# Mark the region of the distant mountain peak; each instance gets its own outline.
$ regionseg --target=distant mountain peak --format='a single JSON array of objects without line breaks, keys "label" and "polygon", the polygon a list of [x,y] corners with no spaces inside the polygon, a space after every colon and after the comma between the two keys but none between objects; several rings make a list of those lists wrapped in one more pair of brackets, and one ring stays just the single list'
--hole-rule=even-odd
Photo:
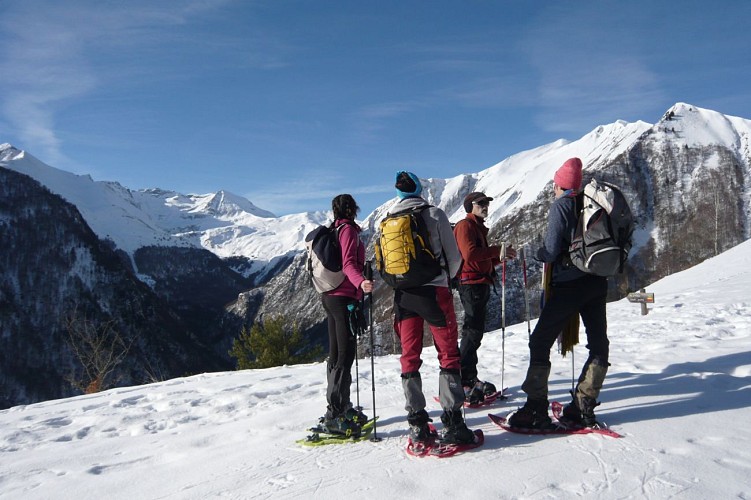
[{"label": "distant mountain peak", "polygon": [[232,216],[237,214],[243,212],[259,217],[266,218],[272,218],[276,217],[273,213],[259,208],[247,199],[224,190],[220,190],[206,198],[206,202],[204,206],[206,211],[215,215],[228,215]]},{"label": "distant mountain peak", "polygon": [[16,148],[12,145],[8,143],[0,144],[0,161],[10,161],[22,157],[24,153],[23,151]]}]

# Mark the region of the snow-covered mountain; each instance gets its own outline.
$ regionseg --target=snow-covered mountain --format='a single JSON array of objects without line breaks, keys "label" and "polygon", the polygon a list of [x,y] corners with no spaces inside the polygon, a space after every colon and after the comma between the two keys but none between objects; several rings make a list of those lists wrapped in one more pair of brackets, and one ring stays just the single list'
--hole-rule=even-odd
[{"label": "snow-covered mountain", "polygon": [[[580,156],[589,171],[595,171],[598,165],[613,160],[624,153],[651,125],[644,122],[628,123],[620,120],[612,124],[600,126],[577,141],[571,142],[562,139],[543,146],[516,154],[491,167],[476,173],[459,175],[449,179],[424,179],[424,196],[432,203],[444,209],[453,223],[465,217],[463,198],[472,191],[480,191],[495,199],[491,204],[487,223],[492,226],[503,217],[535,201],[541,192],[551,181],[554,173],[569,157]],[[392,200],[377,210],[365,221],[379,221],[389,207],[396,200]]]},{"label": "snow-covered mountain", "polygon": [[[719,146],[731,152],[736,160],[735,166],[746,180],[744,189],[738,193],[744,200],[744,210],[748,215],[751,190],[749,171],[751,160],[751,120],[730,116],[684,103],[677,103],[665,112],[661,120],[652,125],[642,121],[631,123],[619,120],[612,124],[599,126],[578,140],[570,142],[562,139],[534,149],[518,153],[481,172],[459,175],[449,179],[423,178],[426,199],[445,210],[453,222],[465,217],[462,203],[464,196],[473,191],[481,191],[494,198],[487,221],[489,227],[537,201],[541,193],[547,195],[544,188],[552,186],[552,175],[566,159],[576,156],[583,160],[585,179],[596,175],[608,166],[624,162],[624,158],[643,141],[649,140],[651,149],[680,151],[693,148],[707,151],[707,158],[695,162],[682,180],[687,183],[686,189],[690,190],[692,180],[702,173],[702,166],[705,159],[709,168],[719,168],[721,164],[719,155],[710,151]],[[394,198],[374,211],[365,221],[370,228],[384,216]],[[637,230],[637,244],[644,244],[651,234],[652,226],[644,219]],[[668,166],[651,161],[647,167],[662,171]],[[749,225],[745,224],[746,238],[749,237]]]},{"label": "snow-covered mountain", "polygon": [[[318,224],[325,222],[330,214],[326,211],[301,213],[278,217],[253,205],[249,200],[225,191],[201,195],[187,195],[159,189],[131,190],[115,182],[97,182],[86,176],[75,175],[46,165],[28,153],[3,143],[0,147],[0,164],[32,177],[79,208],[87,222],[100,237],[112,240],[117,247],[131,254],[138,248],[151,245],[205,248],[222,258],[243,257],[254,262],[247,274],[262,272],[277,259],[304,250],[304,235]],[[567,159],[573,156],[581,157],[585,166],[585,176],[591,176],[626,155],[646,136],[653,136],[653,147],[668,147],[674,150],[722,146],[735,154],[745,175],[749,171],[751,121],[679,102],[669,109],[654,126],[642,121],[631,123],[622,121],[600,126],[576,141],[559,140],[512,156],[482,171],[458,175],[448,179],[429,178],[429,172],[415,172],[424,179],[426,199],[446,211],[453,222],[463,218],[462,200],[470,191],[482,191],[496,199],[491,205],[488,221],[490,226],[536,201],[551,181],[554,171]],[[364,219],[363,226],[372,230],[396,198],[387,201]],[[646,243],[652,228],[642,223],[637,234],[637,243]],[[746,213],[751,183],[745,183],[743,195]]]},{"label": "snow-covered mountain", "polygon": [[[44,352],[65,352],[63,314],[85,292],[86,302],[102,322],[116,318],[129,325],[129,319],[100,298],[106,292],[91,285],[114,279],[101,279],[89,255],[100,252],[108,263],[119,266],[116,275],[148,283],[151,294],[143,300],[169,309],[177,327],[191,325],[182,340],[223,359],[211,361],[228,364],[227,349],[242,327],[262,317],[281,315],[300,326],[310,338],[320,338],[325,314],[306,274],[302,255],[304,234],[330,216],[326,211],[275,217],[242,198],[224,192],[202,195],[187,195],[161,190],[134,191],[112,182],[98,182],[58,170],[7,144],[0,146],[0,173],[10,180],[29,176],[72,204],[79,214],[67,206],[65,220],[54,219],[57,213],[29,208],[25,213],[0,198],[0,228],[7,249],[0,278],[0,308],[12,314],[0,317],[0,356],[20,361],[19,352],[32,353],[24,334],[31,324],[35,332],[52,332]],[[585,162],[584,180],[594,176],[621,186],[637,219],[636,242],[624,274],[611,280],[610,295],[613,299],[728,250],[751,237],[751,121],[678,102],[654,124],[617,122],[600,126],[574,142],[560,141],[516,154],[487,169],[446,179],[428,179],[429,172],[415,172],[423,178],[427,200],[445,210],[454,222],[463,217],[462,199],[476,189],[496,198],[489,209],[490,239],[528,245],[531,256],[544,233],[554,171],[569,157],[578,156]],[[377,281],[374,315],[378,346],[390,353],[392,295]],[[524,310],[518,262],[509,262],[506,302],[507,323],[519,321]],[[44,224],[50,235],[45,244],[55,271],[29,260],[35,251],[33,230],[15,228],[16,220],[29,224]],[[390,199],[363,220],[363,238],[370,250],[375,227],[395,199]],[[69,242],[55,225],[81,227],[82,219],[110,251],[89,237]],[[28,203],[40,195],[38,186],[16,190],[8,185],[7,196]],[[529,294],[535,297],[539,281],[535,275],[539,266],[530,261]],[[488,326],[498,325],[500,305],[490,302]],[[29,402],[29,387],[13,386],[19,402]],[[54,296],[35,294],[35,290],[54,279]],[[47,301],[54,301],[56,314],[50,314]],[[54,361],[71,366],[71,357]],[[201,363],[193,363],[191,370],[201,370]],[[132,306],[121,299],[116,304]]]},{"label": "snow-covered mountain", "polygon": [[101,238],[110,240],[120,249],[131,255],[141,247],[154,246],[205,248],[220,257],[246,257],[251,263],[245,271],[246,275],[261,274],[280,258],[291,252],[303,251],[303,236],[326,218],[326,212],[301,213],[280,217],[257,207],[249,200],[226,191],[200,195],[187,195],[161,189],[131,190],[115,182],[94,181],[90,176],[72,174],[47,165],[25,151],[20,151],[7,144],[1,144],[0,149],[0,165],[30,176],[77,207],[89,225]]}]

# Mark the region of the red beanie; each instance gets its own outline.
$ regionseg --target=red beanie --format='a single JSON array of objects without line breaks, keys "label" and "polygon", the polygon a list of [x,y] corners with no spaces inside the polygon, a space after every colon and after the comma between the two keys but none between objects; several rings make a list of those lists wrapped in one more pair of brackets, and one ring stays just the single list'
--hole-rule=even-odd
[{"label": "red beanie", "polygon": [[581,187],[582,179],[582,163],[580,159],[576,157],[567,160],[556,172],[553,179],[555,184],[564,189],[573,189],[578,191]]}]

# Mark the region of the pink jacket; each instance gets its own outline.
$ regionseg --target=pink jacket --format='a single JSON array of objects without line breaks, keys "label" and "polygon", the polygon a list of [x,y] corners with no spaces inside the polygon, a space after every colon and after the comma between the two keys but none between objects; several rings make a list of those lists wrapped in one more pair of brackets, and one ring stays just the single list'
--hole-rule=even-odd
[{"label": "pink jacket", "polygon": [[336,227],[343,226],[339,231],[339,241],[342,254],[343,271],[345,275],[345,280],[335,289],[326,293],[330,295],[345,296],[360,300],[363,293],[360,287],[364,279],[363,274],[365,259],[365,248],[363,244],[359,239],[360,227],[353,221],[345,219],[338,219],[334,222]]}]

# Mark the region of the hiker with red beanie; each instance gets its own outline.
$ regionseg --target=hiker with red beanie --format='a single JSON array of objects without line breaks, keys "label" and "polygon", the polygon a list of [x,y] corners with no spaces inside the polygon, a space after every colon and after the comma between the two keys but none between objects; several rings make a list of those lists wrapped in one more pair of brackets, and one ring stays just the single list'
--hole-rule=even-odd
[{"label": "hiker with red beanie", "polygon": [[554,427],[548,413],[548,378],[551,370],[550,351],[556,339],[573,315],[579,314],[586,329],[589,356],[583,367],[576,389],[572,393],[573,401],[564,408],[563,416],[571,422],[591,427],[597,425],[594,409],[608,369],[609,341],[607,335],[606,304],[607,278],[585,273],[577,268],[570,260],[568,250],[577,226],[579,210],[583,198],[579,193],[582,183],[582,161],[578,158],[570,158],[555,172],[553,187],[555,198],[548,215],[547,228],[542,247],[537,252],[537,259],[552,266],[551,293],[546,301],[536,326],[530,337],[530,362],[526,376],[521,388],[528,396],[524,406],[512,414],[508,420],[509,426],[527,429],[543,429]]}]

